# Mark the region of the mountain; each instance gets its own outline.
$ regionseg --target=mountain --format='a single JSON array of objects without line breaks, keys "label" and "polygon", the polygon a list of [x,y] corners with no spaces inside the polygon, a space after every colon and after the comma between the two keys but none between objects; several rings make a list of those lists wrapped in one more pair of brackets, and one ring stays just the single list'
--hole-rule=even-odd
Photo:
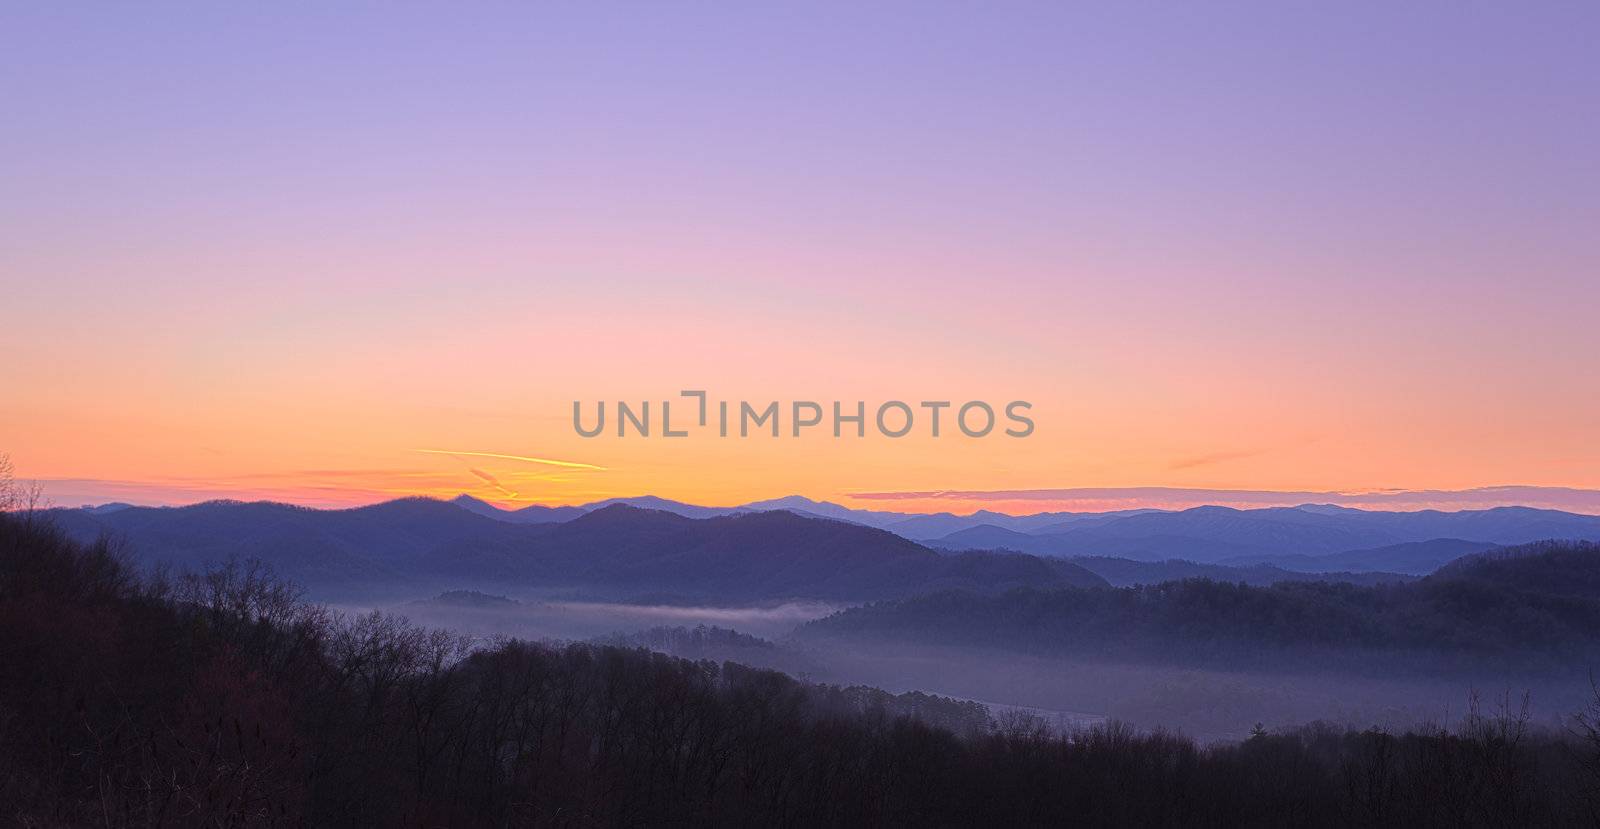
[{"label": "mountain", "polygon": [[473,496],[463,493],[450,500],[450,502],[472,513],[500,520],[508,520],[512,512],[495,506]]},{"label": "mountain", "polygon": [[[1450,539],[1494,545],[1519,544],[1547,538],[1600,540],[1600,517],[1520,507],[1444,512],[1385,513],[1321,506],[1242,510],[1212,505],[1180,511],[1097,518],[1050,527],[1061,531],[1021,533],[995,525],[966,529],[929,541],[931,546],[948,549],[1001,547],[1039,555],[1069,556],[1100,555],[1150,561],[1181,559],[1203,563],[1238,562],[1274,562],[1285,556],[1325,556],[1337,553],[1353,553],[1349,561],[1336,559],[1314,565],[1353,570],[1352,562],[1370,559],[1363,567],[1397,569],[1374,555],[1376,549],[1407,543]],[[1394,555],[1417,555],[1419,561],[1429,561],[1429,550],[1390,550]]]},{"label": "mountain", "polygon": [[1504,589],[1600,601],[1600,544],[1580,541],[1572,542],[1548,541],[1498,549],[1461,558],[1441,568],[1432,578],[1437,580],[1472,581]]},{"label": "mountain", "polygon": [[132,508],[102,515],[59,509],[50,514],[72,537],[87,540],[106,534],[122,540],[134,558],[196,569],[233,558],[257,558],[323,598],[442,585],[462,588],[510,585],[576,589],[617,599],[653,593],[717,602],[788,598],[868,600],[950,587],[989,591],[1025,585],[1106,586],[1105,581],[1073,564],[1012,555],[947,556],[888,532],[839,521],[801,516],[785,511],[749,512],[699,519],[614,503],[561,523],[520,524],[479,514],[462,504],[424,499],[404,499],[358,509],[317,510],[272,503],[213,502],[182,508]]},{"label": "mountain", "polygon": [[121,502],[110,502],[105,504],[95,505],[86,505],[79,508],[91,514],[105,514],[127,509],[133,505]]},{"label": "mountain", "polygon": [[899,513],[880,513],[872,511],[852,509],[832,502],[818,501],[801,496],[794,495],[769,500],[753,502],[742,505],[739,509],[746,511],[767,511],[780,510],[860,524],[881,529],[901,517]]},{"label": "mountain", "polygon": [[513,510],[502,509],[470,495],[461,494],[449,502],[478,515],[512,523],[533,524],[565,522],[607,507],[620,504],[645,509],[663,511],[690,518],[708,518],[750,511],[748,507],[705,507],[648,495],[612,498],[579,506],[551,506],[534,504]]},{"label": "mountain", "polygon": [[892,645],[967,646],[1044,656],[1064,656],[1225,668],[1273,667],[1322,672],[1336,666],[1377,675],[1525,670],[1535,674],[1582,676],[1600,655],[1600,545],[1587,542],[1544,542],[1467,556],[1418,581],[1367,585],[1289,581],[1265,587],[1198,579],[1102,590],[1024,588],[1000,594],[948,591],[850,608],[802,626],[796,633],[803,640],[857,640]]},{"label": "mountain", "polygon": [[[717,601],[789,597],[867,600],[948,584],[992,591],[1006,585],[1099,583],[1102,579],[1080,566],[1056,571],[1027,556],[1094,557],[1158,563],[1179,559],[1198,565],[1263,565],[1301,572],[1428,572],[1441,562],[1503,544],[1529,541],[1528,533],[1551,533],[1554,538],[1600,539],[1600,517],[1521,508],[1457,512],[1379,513],[1321,507],[1245,510],[1207,506],[1179,512],[1087,515],[1039,514],[1035,526],[1073,528],[1062,532],[1030,533],[984,522],[924,544],[835,514],[899,525],[913,518],[794,498],[737,507],[701,507],[648,496],[604,501],[580,507],[530,507],[510,512],[465,495],[450,502],[408,498],[350,510],[314,510],[274,503],[211,502],[187,507],[52,511],[78,539],[106,533],[125,538],[136,555],[192,568],[232,558],[260,558],[325,598],[389,587],[398,590],[514,585],[581,588],[615,598],[658,592]],[[1270,569],[1241,572],[1200,571],[1170,563],[1142,570],[1121,565],[1110,581],[1139,584],[1181,572],[1255,584],[1292,580]],[[1025,556],[940,557],[933,549],[1011,551]],[[919,516],[927,521],[998,519],[995,513]],[[1406,535],[1460,529],[1463,533],[1408,539]],[[1386,578],[1359,579],[1345,573],[1327,579],[1362,583]]]},{"label": "mountain", "polygon": [[1053,537],[1037,536],[1003,528],[992,524],[983,524],[956,531],[930,542],[931,546],[953,550],[976,549],[1001,549],[1050,555],[1058,555],[1063,546]]},{"label": "mountain", "polygon": [[1229,566],[1217,564],[1202,564],[1181,560],[1148,562],[1106,557],[1075,557],[1069,561],[1105,579],[1114,587],[1155,584],[1194,578],[1204,578],[1216,581],[1261,586],[1298,581],[1323,581],[1365,585],[1389,583],[1402,583],[1415,580],[1415,576],[1392,572],[1350,572],[1330,571],[1298,572],[1264,564]]},{"label": "mountain", "polygon": [[1416,575],[1426,575],[1460,557],[1495,549],[1498,545],[1488,542],[1442,538],[1325,555],[1249,556],[1223,560],[1222,564],[1237,566],[1266,565],[1302,573],[1319,573],[1337,571],[1402,573]]},{"label": "mountain", "polygon": [[924,541],[943,538],[955,533],[969,531],[977,526],[970,518],[955,515],[947,512],[913,516],[900,519],[884,525],[884,529],[911,539]]},{"label": "mountain", "polygon": [[[890,531],[905,538],[919,541],[939,537],[981,523],[980,513],[965,517],[946,512],[926,514],[857,509],[847,507],[831,502],[814,500],[800,496],[787,496],[779,498],[753,502],[743,505],[742,509],[750,511],[781,510],[839,520]],[[1012,516],[1000,516],[1009,520]]]},{"label": "mountain", "polygon": [[451,500],[451,503],[476,514],[502,521],[528,524],[557,523],[573,519],[588,512],[584,507],[565,506],[555,507],[540,505],[532,505],[512,510],[505,510],[466,494],[462,494]]},{"label": "mountain", "polygon": [[584,505],[581,509],[587,514],[616,505],[623,505],[641,509],[662,511],[688,518],[699,519],[731,515],[747,511],[744,507],[709,507],[699,506],[648,495],[640,496],[613,498]]},{"label": "mountain", "polygon": [[551,506],[534,504],[513,510],[502,509],[470,495],[461,494],[449,502],[473,513],[505,522],[527,524],[562,523],[607,507],[620,504],[645,509],[663,511],[690,518],[708,518],[750,511],[745,507],[704,507],[648,495],[612,498],[579,506]]},{"label": "mountain", "polygon": [[965,516],[947,512],[922,514],[856,509],[800,496],[789,496],[730,507],[705,507],[649,496],[610,499],[578,507],[530,507],[508,512],[466,495],[455,500],[464,509],[498,520],[519,523],[559,523],[617,503],[695,518],[710,518],[747,512],[784,511],[882,529],[941,550],[1001,549],[1055,557],[1098,556],[1156,562],[1182,560],[1210,564],[1249,565],[1264,564],[1298,572],[1394,572],[1420,575],[1455,557],[1495,546],[1552,538],[1600,540],[1600,517],[1521,507],[1458,511],[1379,512],[1322,504],[1242,510],[1208,505],[1181,511],[1139,509],[1094,513],[1046,512],[1016,517],[983,509]]},{"label": "mountain", "polygon": [[133,507],[107,514],[87,514],[80,510],[55,510],[48,513],[70,536],[84,541],[106,534],[125,543],[130,553],[138,559],[196,569],[233,559],[259,559],[272,565],[278,573],[312,589],[345,590],[400,581],[417,572],[432,555],[466,540],[479,549],[513,549],[538,527],[523,527],[471,513],[454,504],[424,498],[410,498],[348,510],[319,510],[276,503],[217,501],[176,508]]},{"label": "mountain", "polygon": [[[1329,553],[1380,545],[1394,540],[1389,534],[1332,516],[1309,513],[1290,508],[1243,510],[1207,505],[1178,512],[1137,515],[1048,536],[1066,544],[1077,553],[1088,554],[1090,546],[1099,546],[1107,554],[1146,559],[1173,557],[1212,562],[1222,559],[1221,550],[1236,549],[1239,555],[1261,552]],[[1195,555],[1157,556],[1157,551],[1170,550],[1172,545],[1187,545],[1198,551]]]},{"label": "mountain", "polygon": [[1081,522],[1097,522],[1130,515],[1158,512],[1150,509],[1128,510],[1100,513],[1047,512],[1017,516],[980,509],[967,516],[946,512],[927,514],[856,509],[825,501],[817,501],[800,496],[787,496],[780,498],[744,504],[742,509],[756,511],[779,509],[831,518],[888,530],[909,539],[921,541],[938,539],[963,530],[989,525],[1015,532],[1032,534],[1077,525]]},{"label": "mountain", "polygon": [[1105,583],[1081,568],[1060,569],[1056,564],[1022,556],[1033,568],[1022,567],[1018,557],[983,555],[950,558],[888,532],[844,522],[804,517],[785,511],[754,512],[695,520],[656,511],[613,505],[556,527],[536,544],[539,557],[551,581],[582,585],[604,585],[612,590],[666,592],[713,599],[787,597],[856,599],[907,594],[929,587],[959,584],[978,589],[995,589],[1039,580],[1088,586]]},{"label": "mountain", "polygon": [[[1024,517],[1011,526],[1032,535],[1051,535],[1108,523],[1121,518],[1134,516],[1167,513],[1172,511],[1153,509],[1131,509],[1098,513],[1081,513],[1075,514],[1055,513]],[[1042,519],[1048,516],[1049,521],[1030,520],[1036,518]],[[1070,516],[1062,520],[1063,515]]]},{"label": "mountain", "polygon": [[1341,515],[1342,519],[1350,523],[1377,528],[1396,536],[1398,541],[1413,541],[1440,538],[1467,539],[1505,545],[1522,544],[1544,539],[1577,539],[1600,540],[1600,516],[1578,514],[1525,507],[1511,506],[1488,509],[1447,512],[1428,510],[1413,512],[1372,512],[1358,511]]}]

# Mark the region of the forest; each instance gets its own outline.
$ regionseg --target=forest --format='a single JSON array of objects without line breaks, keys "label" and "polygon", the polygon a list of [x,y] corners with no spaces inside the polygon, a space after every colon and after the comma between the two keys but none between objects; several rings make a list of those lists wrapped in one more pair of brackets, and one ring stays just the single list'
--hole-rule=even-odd
[{"label": "forest", "polygon": [[1600,815],[1600,707],[1576,716],[1567,730],[1533,727],[1515,698],[1473,707],[1460,721],[1391,734],[1311,724],[1226,744],[1200,745],[1176,733],[1139,732],[1116,723],[1061,734],[1025,717],[991,719],[981,706],[938,697],[806,684],[775,672],[664,656],[641,648],[469,640],[376,614],[345,619],[300,600],[298,590],[248,562],[192,574],[139,573],[108,542],[74,543],[46,520],[0,514],[0,797],[6,822],[35,826],[90,825],[300,826],[305,825],[1040,825],[1529,825],[1592,822]]},{"label": "forest", "polygon": [[1263,586],[1196,578],[1115,589],[1019,588],[997,595],[954,590],[854,607],[802,627],[803,637],[815,642],[850,638],[967,646],[1052,656],[1078,656],[1242,669],[1307,666],[1358,672],[1420,671],[1435,674],[1488,666],[1530,674],[1583,676],[1600,658],[1600,545],[1573,540],[1522,545],[1462,559],[1431,576],[1414,582],[1363,585],[1331,582],[1284,582]]}]

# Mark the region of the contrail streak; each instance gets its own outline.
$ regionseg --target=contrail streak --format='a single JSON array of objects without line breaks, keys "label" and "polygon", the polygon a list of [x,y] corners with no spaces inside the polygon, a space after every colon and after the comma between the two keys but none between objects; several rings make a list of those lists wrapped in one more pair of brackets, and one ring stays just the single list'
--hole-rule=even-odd
[{"label": "contrail streak", "polygon": [[606,471],[606,467],[584,463],[506,454],[483,452],[428,449],[415,449],[419,453],[438,454],[457,456],[470,456],[506,459],[569,468],[597,470]]}]

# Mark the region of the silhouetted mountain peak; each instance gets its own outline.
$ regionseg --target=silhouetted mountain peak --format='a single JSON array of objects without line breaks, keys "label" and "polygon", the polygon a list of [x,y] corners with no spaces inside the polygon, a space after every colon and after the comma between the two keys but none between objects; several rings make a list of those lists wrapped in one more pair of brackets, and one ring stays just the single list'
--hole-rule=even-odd
[{"label": "silhouetted mountain peak", "polygon": [[1362,512],[1361,510],[1334,504],[1324,504],[1308,503],[1295,506],[1294,509],[1313,514],[1336,516]]},{"label": "silhouetted mountain peak", "polygon": [[514,514],[510,512],[469,494],[463,493],[450,500],[448,503],[475,514],[499,520],[510,520]]},{"label": "silhouetted mountain peak", "polygon": [[757,510],[778,510],[791,508],[808,511],[814,511],[822,507],[839,507],[839,505],[823,501],[818,501],[799,495],[790,495],[772,499],[754,502],[745,505],[748,509]]},{"label": "silhouetted mountain peak", "polygon": [[725,522],[736,522],[747,526],[792,527],[806,526],[819,524],[852,526],[865,530],[872,530],[867,527],[837,520],[827,516],[800,512],[788,509],[771,509],[730,515],[710,520]]},{"label": "silhouetted mountain peak", "polygon": [[86,512],[92,514],[102,515],[120,511],[126,509],[133,508],[132,504],[120,502],[111,502],[98,505],[86,505],[80,508]]},{"label": "silhouetted mountain peak", "polygon": [[400,515],[413,516],[435,516],[449,518],[459,517],[461,510],[457,504],[432,498],[418,496],[396,499],[366,506],[352,508],[345,511],[352,514],[387,517]]},{"label": "silhouetted mountain peak", "polygon": [[615,502],[592,510],[564,524],[565,527],[668,525],[681,525],[694,520],[667,510],[642,507],[620,502]]},{"label": "silhouetted mountain peak", "polygon": [[1205,516],[1229,516],[1241,514],[1245,511],[1232,507],[1217,505],[1203,505],[1180,511],[1177,515]]}]

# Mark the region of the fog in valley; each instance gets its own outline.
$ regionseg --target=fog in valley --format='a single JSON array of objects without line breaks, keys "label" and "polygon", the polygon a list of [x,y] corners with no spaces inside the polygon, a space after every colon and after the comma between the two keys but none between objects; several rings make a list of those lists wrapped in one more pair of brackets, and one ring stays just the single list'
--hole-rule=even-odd
[{"label": "fog in valley", "polygon": [[1062,731],[1115,719],[1142,729],[1171,729],[1203,741],[1245,739],[1258,727],[1279,729],[1321,720],[1349,727],[1398,731],[1421,726],[1448,726],[1467,715],[1475,703],[1484,709],[1527,703],[1531,723],[1559,730],[1592,696],[1585,668],[1536,676],[1517,670],[1476,670],[1440,677],[1423,670],[1338,671],[1307,664],[1280,670],[1217,670],[1124,660],[1063,658],[999,652],[984,648],[847,640],[804,634],[804,624],[850,607],[839,603],[800,601],[725,607],[578,601],[508,590],[506,594],[453,590],[430,598],[392,603],[343,603],[329,606],[346,614],[380,612],[401,616],[418,625],[453,630],[487,643],[501,636],[556,643],[583,642],[627,645],[697,660],[727,661],[782,671],[803,680],[839,686],[866,685],[894,693],[918,691],[983,703],[997,720],[1020,713]]},{"label": "fog in valley", "polygon": [[766,639],[780,639],[789,635],[799,623],[821,618],[841,609],[841,605],[810,601],[795,601],[763,606],[720,607],[581,601],[523,595],[516,597],[464,591],[441,594],[445,597],[390,604],[356,603],[329,605],[333,609],[350,614],[377,611],[403,616],[418,625],[451,629],[477,637],[509,636],[535,640],[587,640],[614,634],[630,634],[656,627],[725,627]]}]

